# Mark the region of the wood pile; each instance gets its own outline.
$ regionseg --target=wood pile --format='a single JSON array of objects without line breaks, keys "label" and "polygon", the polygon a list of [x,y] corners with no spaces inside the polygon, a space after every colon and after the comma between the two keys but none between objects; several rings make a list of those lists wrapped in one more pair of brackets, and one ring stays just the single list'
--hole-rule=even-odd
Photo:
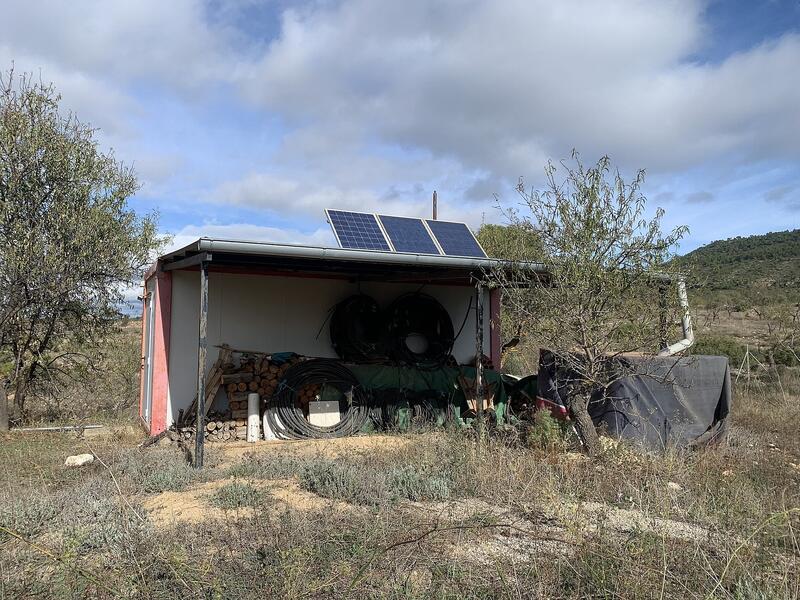
[{"label": "wood pile", "polygon": [[[246,421],[242,419],[230,420],[212,419],[210,418],[206,424],[204,434],[205,440],[209,442],[238,441],[246,441],[247,426]],[[194,426],[179,428],[179,434],[186,440],[193,440],[195,436],[196,430]]]},{"label": "wood pile", "polygon": [[[287,369],[305,359],[297,355],[279,364],[269,354],[236,350],[223,344],[220,348],[220,354],[206,377],[206,423],[204,431],[204,438],[209,442],[246,440],[248,409],[248,394],[259,393],[260,400],[259,413],[279,389],[279,383]],[[196,397],[188,411],[182,414],[177,427],[178,433],[186,440],[194,439],[196,431],[195,423]],[[306,386],[300,393],[302,407],[307,411],[308,404],[318,391],[319,386]],[[227,407],[220,407],[218,402],[213,402],[221,385],[225,391],[227,399]]]},{"label": "wood pile", "polygon": [[308,414],[309,403],[318,399],[317,396],[320,393],[322,386],[321,384],[309,384],[300,388],[297,393],[296,400],[298,407],[302,409],[307,416]]}]

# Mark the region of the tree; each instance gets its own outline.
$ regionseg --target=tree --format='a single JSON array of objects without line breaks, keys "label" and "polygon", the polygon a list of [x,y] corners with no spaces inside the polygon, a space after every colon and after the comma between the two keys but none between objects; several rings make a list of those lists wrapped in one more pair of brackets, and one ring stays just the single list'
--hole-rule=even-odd
[{"label": "tree", "polygon": [[599,451],[599,440],[588,411],[592,394],[631,374],[633,370],[644,373],[648,368],[643,357],[633,361],[619,360],[629,353],[655,353],[663,347],[664,312],[670,313],[667,322],[677,323],[678,306],[677,295],[664,292],[674,248],[688,230],[683,226],[664,234],[661,227],[662,210],[658,209],[650,220],[646,218],[646,200],[640,191],[645,172],[640,171],[627,183],[617,171],[612,175],[609,157],[603,157],[592,168],[585,168],[577,154],[573,153],[573,164],[561,163],[566,177],[559,179],[560,171],[552,162],[546,168],[547,187],[541,191],[527,189],[521,180],[518,188],[524,208],[507,212],[513,228],[538,233],[542,251],[527,257],[521,247],[514,259],[545,263],[547,274],[538,276],[531,286],[520,288],[507,276],[496,274],[497,282],[503,289],[505,306],[509,306],[524,329],[537,336],[542,346],[550,350],[560,372],[570,374],[567,383],[567,409],[590,455]]},{"label": "tree", "polygon": [[[128,205],[128,199],[139,189],[134,170],[118,162],[112,152],[101,152],[95,137],[97,131],[71,114],[63,115],[59,109],[60,97],[52,86],[33,81],[30,76],[16,77],[12,71],[0,76],[0,350],[5,358],[7,383],[14,394],[14,415],[19,418],[24,412],[26,398],[36,382],[53,378],[69,359],[92,359],[71,348],[78,344],[98,339],[113,325],[127,288],[139,281],[143,269],[163,240],[158,237],[155,215],[138,216]],[[6,395],[0,399],[7,409]]]}]

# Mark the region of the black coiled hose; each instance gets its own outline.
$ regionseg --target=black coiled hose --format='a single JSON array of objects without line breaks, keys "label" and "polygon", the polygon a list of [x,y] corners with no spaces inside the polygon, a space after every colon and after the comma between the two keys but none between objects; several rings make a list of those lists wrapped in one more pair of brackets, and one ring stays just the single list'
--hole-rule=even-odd
[{"label": "black coiled hose", "polygon": [[[446,309],[434,298],[425,294],[416,293],[400,296],[387,310],[387,347],[391,358],[404,364],[425,368],[434,368],[443,365],[452,352],[455,339],[453,324]],[[417,337],[424,341],[424,347],[416,351],[408,344],[411,337]]]},{"label": "black coiled hose", "polygon": [[377,362],[386,358],[386,351],[384,345],[384,323],[382,314],[378,304],[372,297],[362,294],[358,294],[347,298],[335,306],[330,323],[330,336],[332,344],[338,356],[347,361],[359,363]]},{"label": "black coiled hose", "polygon": [[[345,437],[359,432],[369,417],[370,411],[368,394],[359,384],[354,375],[337,361],[329,359],[313,359],[299,363],[287,370],[280,382],[276,393],[267,407],[266,412],[270,428],[279,436],[290,439],[323,438]],[[337,389],[345,397],[340,402],[341,420],[333,426],[322,427],[311,424],[296,403],[297,391],[306,386],[315,384],[323,384]]]}]

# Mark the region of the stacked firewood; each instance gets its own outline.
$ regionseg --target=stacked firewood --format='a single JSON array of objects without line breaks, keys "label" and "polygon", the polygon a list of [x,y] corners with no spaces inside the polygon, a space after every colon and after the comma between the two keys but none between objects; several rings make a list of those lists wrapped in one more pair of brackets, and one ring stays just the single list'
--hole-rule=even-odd
[{"label": "stacked firewood", "polygon": [[[208,408],[203,435],[208,442],[223,441],[246,440],[248,409],[248,395],[255,392],[260,396],[259,413],[261,413],[271,397],[278,391],[279,384],[285,372],[292,366],[303,360],[301,356],[295,356],[279,364],[271,359],[270,355],[252,352],[241,352],[224,345],[225,353],[220,352],[220,357],[212,370],[216,374],[206,379],[211,403],[219,386],[223,386],[228,400],[228,408],[220,408],[218,402]],[[189,416],[179,422],[177,431],[186,440],[194,439],[196,431],[193,421],[193,412],[189,412]],[[301,404],[307,412],[308,401],[312,401],[320,386],[307,386],[300,392]],[[194,403],[189,411],[193,411]]]},{"label": "stacked firewood", "polygon": [[299,408],[301,408],[306,415],[308,414],[309,403],[316,400],[318,395],[322,388],[321,384],[309,384],[302,387],[297,391],[296,402]]},{"label": "stacked firewood", "polygon": [[[204,434],[205,440],[211,442],[246,440],[246,433],[247,429],[246,420],[240,419],[232,420],[212,419],[206,423]],[[196,432],[196,428],[191,426],[182,428],[178,431],[185,440],[193,440]]]},{"label": "stacked firewood", "polygon": [[232,362],[224,365],[222,379],[226,392],[229,404],[231,417],[235,419],[247,419],[248,396],[251,392],[259,394],[262,408],[276,392],[283,374],[292,366],[303,359],[299,355],[279,365],[271,360],[269,356],[253,356],[243,355],[238,365]]}]

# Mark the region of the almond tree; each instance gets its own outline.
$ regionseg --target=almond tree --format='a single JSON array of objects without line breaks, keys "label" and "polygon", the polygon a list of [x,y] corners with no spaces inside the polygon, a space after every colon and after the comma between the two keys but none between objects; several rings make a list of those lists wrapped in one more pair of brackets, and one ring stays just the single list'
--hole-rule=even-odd
[{"label": "almond tree", "polygon": [[[56,375],[66,362],[81,353],[68,349],[102,336],[115,321],[127,287],[140,281],[141,272],[160,242],[153,215],[140,216],[128,207],[128,199],[139,189],[134,172],[98,147],[94,128],[59,110],[60,97],[51,85],[34,82],[30,76],[15,77],[13,71],[0,76],[0,347],[5,365],[7,389],[14,394],[14,413],[17,418],[24,414],[26,398],[36,381]],[[6,394],[0,400],[0,422],[8,411]]]},{"label": "almond tree", "polygon": [[[544,190],[527,189],[521,180],[518,189],[523,202],[520,208],[508,212],[512,227],[537,235],[542,245],[529,259],[544,264],[548,275],[537,275],[528,287],[519,288],[519,276],[495,274],[496,283],[503,288],[504,305],[512,311],[523,331],[551,351],[558,370],[565,378],[567,409],[590,455],[599,451],[599,440],[588,411],[592,393],[605,389],[622,377],[651,371],[646,358],[662,349],[666,338],[665,325],[678,322],[677,294],[671,293],[669,262],[678,243],[688,230],[680,226],[665,234],[661,228],[662,210],[658,208],[650,219],[646,217],[646,200],[639,190],[645,174],[640,170],[629,183],[616,171],[612,172],[609,157],[603,157],[591,168],[585,168],[577,154],[573,153],[573,164],[561,163],[563,171],[550,162],[546,169],[546,186]],[[513,258],[526,260],[524,247],[520,247]],[[630,353],[640,354],[635,361],[619,360]]]}]

